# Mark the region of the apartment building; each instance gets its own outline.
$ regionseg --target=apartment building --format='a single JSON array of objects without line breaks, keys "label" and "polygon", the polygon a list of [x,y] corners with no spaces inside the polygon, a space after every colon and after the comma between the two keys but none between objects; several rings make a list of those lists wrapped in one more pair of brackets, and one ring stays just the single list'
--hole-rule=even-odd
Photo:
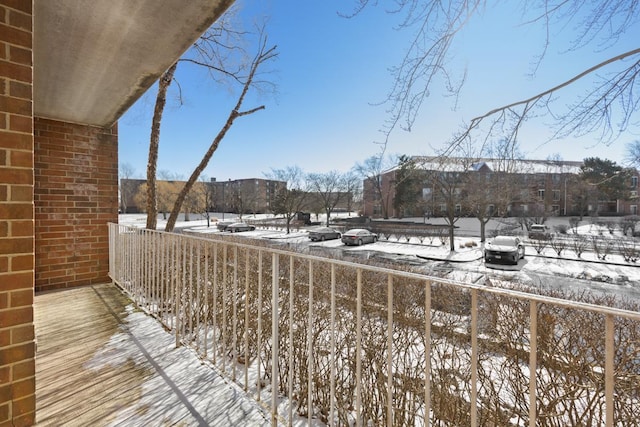
[{"label": "apartment building", "polygon": [[596,184],[589,184],[580,179],[582,161],[523,160],[448,158],[424,157],[412,157],[412,166],[408,171],[396,166],[376,177],[365,179],[363,183],[363,213],[372,217],[417,217],[444,216],[450,204],[458,216],[472,216],[475,209],[480,205],[498,216],[542,215],[546,216],[591,215],[638,215],[638,170],[631,170],[629,179],[624,188],[625,197],[613,199],[605,197]]}]

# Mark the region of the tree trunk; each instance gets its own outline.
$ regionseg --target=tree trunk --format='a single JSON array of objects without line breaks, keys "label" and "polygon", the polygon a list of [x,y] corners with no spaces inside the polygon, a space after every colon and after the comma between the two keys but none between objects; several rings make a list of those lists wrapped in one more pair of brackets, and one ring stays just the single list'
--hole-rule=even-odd
[{"label": "tree trunk", "polygon": [[489,220],[485,221],[481,219],[480,220],[480,232],[481,242],[485,242],[486,238],[485,233],[486,225],[488,221]]},{"label": "tree trunk", "polygon": [[158,90],[152,122],[147,170],[147,204],[146,208],[147,214],[147,221],[146,228],[155,230],[157,226],[157,204],[156,175],[160,130],[163,112],[166,102],[166,93],[172,81],[177,65],[176,61],[161,77],[158,84]]},{"label": "tree trunk", "polygon": [[453,222],[449,227],[449,235],[450,247],[450,251],[453,252],[455,251],[454,229],[454,227]]}]

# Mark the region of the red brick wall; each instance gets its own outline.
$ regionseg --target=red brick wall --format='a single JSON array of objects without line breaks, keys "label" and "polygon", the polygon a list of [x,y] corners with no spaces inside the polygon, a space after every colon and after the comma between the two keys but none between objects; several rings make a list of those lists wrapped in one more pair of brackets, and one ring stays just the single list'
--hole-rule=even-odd
[{"label": "red brick wall", "polygon": [[106,129],[37,118],[34,122],[35,162],[35,209],[36,229],[35,264],[36,268],[35,285],[36,291],[108,282],[108,232],[106,223],[118,221],[118,195],[117,127]]},{"label": "red brick wall", "polygon": [[32,5],[31,1],[0,0],[0,425],[33,425],[35,414],[35,355],[33,313],[34,277],[33,178],[33,166],[32,49]]}]

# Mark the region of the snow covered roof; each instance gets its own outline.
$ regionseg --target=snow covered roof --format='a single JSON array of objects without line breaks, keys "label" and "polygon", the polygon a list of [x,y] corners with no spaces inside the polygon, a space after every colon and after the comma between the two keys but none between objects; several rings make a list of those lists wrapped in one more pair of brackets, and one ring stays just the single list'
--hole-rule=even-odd
[{"label": "snow covered roof", "polygon": [[[477,159],[454,157],[437,157],[415,156],[411,158],[421,169],[428,170],[439,170],[449,172],[479,171],[485,167],[492,171],[507,171],[512,173],[529,174],[535,174],[539,173],[550,174],[579,174],[583,161],[532,160],[512,160],[483,158]],[[398,169],[398,166],[388,170],[390,171]]]}]

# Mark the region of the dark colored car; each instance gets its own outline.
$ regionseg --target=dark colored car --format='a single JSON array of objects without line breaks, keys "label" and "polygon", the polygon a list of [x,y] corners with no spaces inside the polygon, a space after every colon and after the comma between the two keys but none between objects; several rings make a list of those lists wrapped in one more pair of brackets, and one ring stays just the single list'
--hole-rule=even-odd
[{"label": "dark colored car", "polygon": [[342,234],[341,241],[346,245],[360,245],[368,243],[375,243],[378,238],[377,234],[365,229],[352,229]]},{"label": "dark colored car", "polygon": [[251,231],[255,230],[255,226],[244,223],[235,223],[228,225],[225,231],[231,232],[232,233],[236,232]]},{"label": "dark colored car", "polygon": [[219,231],[226,231],[227,227],[234,223],[231,221],[220,221],[216,223],[216,226]]},{"label": "dark colored car", "polygon": [[338,239],[341,237],[341,233],[329,227],[319,227],[313,229],[309,231],[308,236],[311,241],[321,241],[334,239]]},{"label": "dark colored car", "polygon": [[523,244],[519,237],[513,236],[498,236],[486,244],[484,252],[484,258],[485,262],[506,261],[517,264],[520,259],[524,259],[525,255],[525,249]]}]

